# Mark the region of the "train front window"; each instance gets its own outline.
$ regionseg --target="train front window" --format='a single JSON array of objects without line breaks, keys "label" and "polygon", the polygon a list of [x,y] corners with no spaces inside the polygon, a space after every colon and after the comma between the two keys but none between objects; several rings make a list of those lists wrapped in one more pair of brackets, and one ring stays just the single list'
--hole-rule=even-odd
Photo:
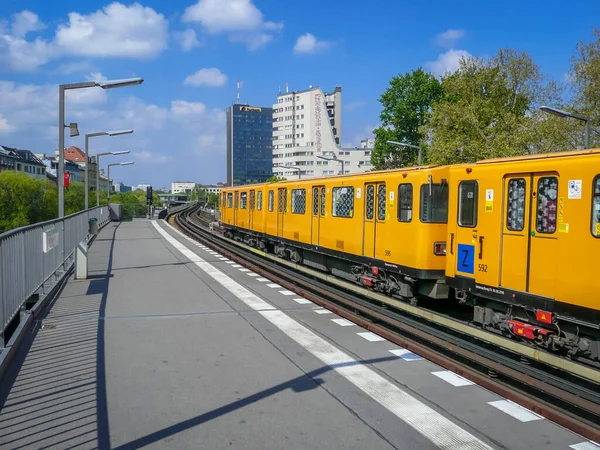
[{"label": "train front window", "polygon": [[596,237],[600,237],[600,175],[595,177],[593,184],[592,217],[592,234]]},{"label": "train front window", "polygon": [[448,217],[448,203],[449,191],[447,183],[443,182],[444,183],[433,184],[426,183],[421,186],[420,205],[420,218],[423,223],[447,223]]},{"label": "train front window", "polygon": [[478,191],[478,183],[475,181],[462,181],[459,186],[459,213],[458,222],[460,226],[467,227],[474,227],[477,225]]}]

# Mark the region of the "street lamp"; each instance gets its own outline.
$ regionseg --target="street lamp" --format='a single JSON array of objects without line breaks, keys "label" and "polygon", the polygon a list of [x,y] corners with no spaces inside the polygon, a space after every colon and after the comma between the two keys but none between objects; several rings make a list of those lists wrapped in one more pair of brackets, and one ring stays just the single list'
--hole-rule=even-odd
[{"label": "street lamp", "polygon": [[331,159],[324,156],[321,156],[317,155],[317,159],[318,158],[329,161],[336,161],[341,163],[341,169],[343,175],[345,173],[344,169],[344,165],[346,163],[342,160],[339,160],[335,154],[334,152]]},{"label": "street lamp", "polygon": [[421,147],[414,145],[406,143],[404,143],[396,141],[385,141],[389,144],[398,146],[405,147],[413,148],[418,150],[418,166],[422,166],[422,151]]},{"label": "street lamp", "polygon": [[[58,121],[59,135],[59,155],[57,179],[58,191],[58,217],[61,218],[64,216],[64,128],[66,128],[65,121],[65,91],[68,90],[98,87],[105,89],[109,89],[142,84],[144,80],[140,78],[107,81],[94,81],[66,84],[59,85],[59,117]],[[86,162],[86,170],[87,168],[87,160]]]},{"label": "street lamp", "polygon": [[[97,171],[98,171],[97,175],[96,190],[97,202],[97,206],[100,206],[100,158],[101,156],[112,155],[121,155],[130,153],[130,151],[118,151],[116,152],[109,152],[101,153],[97,154]],[[110,191],[110,184],[109,186],[109,193]],[[109,184],[110,182],[110,176],[109,178]]]},{"label": "street lamp", "polygon": [[577,119],[585,122],[584,135],[584,145],[585,149],[589,149],[590,145],[590,118],[586,116],[579,114],[575,113],[571,113],[551,107],[545,106],[541,106],[539,109],[547,113],[555,115],[562,118],[568,117]]},{"label": "street lamp", "polygon": [[288,166],[279,166],[288,169],[294,170],[298,172],[298,178],[300,181],[301,177],[301,169],[296,167]]},{"label": "street lamp", "polygon": [[110,167],[113,166],[120,166],[131,165],[135,163],[131,161],[127,162],[118,163],[108,164],[108,174],[109,187],[107,195],[107,200],[109,205],[110,203],[110,193],[111,189],[110,182]]},{"label": "street lamp", "polygon": [[[85,135],[85,209],[88,209],[89,205],[88,204],[89,178],[89,153],[88,148],[89,144],[88,142],[90,137],[105,136],[117,136],[122,135],[129,134],[133,133],[133,130],[122,130],[124,131],[103,132],[89,133]],[[99,171],[98,174],[99,177]]]}]

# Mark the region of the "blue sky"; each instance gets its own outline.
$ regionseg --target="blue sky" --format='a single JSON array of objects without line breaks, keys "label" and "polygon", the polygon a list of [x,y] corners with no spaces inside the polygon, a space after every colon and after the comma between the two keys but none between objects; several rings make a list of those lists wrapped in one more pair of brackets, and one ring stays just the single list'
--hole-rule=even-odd
[{"label": "blue sky", "polygon": [[[141,76],[146,80],[142,86],[106,91],[97,88],[68,93],[66,122],[79,122],[80,133],[135,128],[135,133],[130,136],[93,138],[90,153],[111,150],[132,150],[129,156],[113,157],[114,161],[134,160],[136,165],[114,169],[114,179],[129,184],[150,183],[159,188],[179,179],[208,183],[225,180],[225,108],[236,99],[236,78],[242,79],[241,101],[255,105],[270,106],[276,99],[279,86],[299,90],[315,84],[329,90],[342,85],[343,109],[342,143],[355,146],[377,125],[380,109],[377,100],[393,76],[421,66],[438,73],[455,68],[460,55],[491,56],[501,47],[528,51],[547,75],[563,82],[577,41],[590,40],[592,25],[600,26],[600,2],[592,0],[567,4],[562,1],[449,2],[445,1],[407,2],[397,0],[347,1],[342,0],[289,2],[266,0],[152,0],[136,2],[1,0],[0,13],[0,144],[51,154],[57,146],[57,84],[94,79],[116,79]],[[83,146],[82,136],[67,140],[67,145]]]}]

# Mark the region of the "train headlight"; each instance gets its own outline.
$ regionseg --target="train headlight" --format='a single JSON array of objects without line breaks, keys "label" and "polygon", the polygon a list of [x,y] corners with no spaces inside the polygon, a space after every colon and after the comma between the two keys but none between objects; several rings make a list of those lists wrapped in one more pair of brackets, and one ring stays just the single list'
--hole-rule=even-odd
[{"label": "train headlight", "polygon": [[434,245],[434,254],[437,255],[446,255],[446,242],[435,242]]}]

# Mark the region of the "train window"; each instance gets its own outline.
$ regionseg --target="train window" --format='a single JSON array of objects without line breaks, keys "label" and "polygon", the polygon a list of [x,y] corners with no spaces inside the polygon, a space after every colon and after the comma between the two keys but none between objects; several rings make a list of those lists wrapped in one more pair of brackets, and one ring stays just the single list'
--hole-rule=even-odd
[{"label": "train window", "polygon": [[366,204],[366,219],[373,219],[374,215],[374,202],[375,204],[374,186],[372,185],[368,185],[367,187]]},{"label": "train window", "polygon": [[538,179],[537,194],[536,219],[536,229],[538,233],[553,234],[556,230],[558,182],[558,177],[551,176],[553,177],[542,177]]},{"label": "train window", "polygon": [[234,208],[237,209],[239,208],[239,192],[235,192],[234,201]]},{"label": "train window", "polygon": [[287,212],[287,189],[279,189],[278,192],[278,211],[281,212]]},{"label": "train window", "polygon": [[509,231],[523,231],[525,223],[526,180],[522,178],[510,179],[508,182],[507,216],[507,221],[506,226]]},{"label": "train window", "polygon": [[240,201],[240,208],[242,209],[246,209],[247,207],[247,194],[246,192],[242,192],[241,194]]},{"label": "train window", "polygon": [[319,214],[319,188],[314,186],[313,191],[313,200],[312,198],[313,206],[313,215],[315,216]]},{"label": "train window", "polygon": [[306,189],[292,189],[292,214],[304,214],[306,207]]},{"label": "train window", "polygon": [[449,194],[448,184],[444,182],[440,184],[429,184],[429,183],[421,185],[420,200],[421,200],[420,209],[420,221],[427,223],[447,223],[448,213],[448,192]]},{"label": "train window", "polygon": [[477,181],[462,181],[459,185],[459,211],[458,222],[460,226],[467,227],[475,227],[477,223],[478,193],[478,185]]},{"label": "train window", "polygon": [[271,212],[274,210],[274,191],[272,190],[270,190],[268,194],[268,211]]},{"label": "train window", "polygon": [[257,194],[257,210],[261,211],[262,209],[262,202],[263,192],[261,191],[260,190]]},{"label": "train window", "polygon": [[250,191],[250,210],[254,210],[255,208],[255,191]]},{"label": "train window", "polygon": [[377,207],[377,220],[381,221],[385,220],[386,216],[386,184],[378,184]]},{"label": "train window", "polygon": [[326,191],[324,187],[322,187],[321,190],[321,216],[325,216],[326,212]]},{"label": "train window", "polygon": [[411,222],[412,218],[413,192],[413,188],[412,184],[408,183],[406,184],[400,184],[398,188],[398,195],[399,199],[398,206],[398,221],[403,222]]},{"label": "train window", "polygon": [[354,187],[350,186],[346,187],[334,187],[332,190],[332,215],[335,217],[345,217],[349,218],[353,217],[354,197]]},{"label": "train window", "polygon": [[592,234],[596,237],[600,237],[600,175],[595,177],[593,182],[592,217]]},{"label": "train window", "polygon": [[233,200],[233,194],[231,193],[227,193],[227,206],[228,208],[232,208]]}]

